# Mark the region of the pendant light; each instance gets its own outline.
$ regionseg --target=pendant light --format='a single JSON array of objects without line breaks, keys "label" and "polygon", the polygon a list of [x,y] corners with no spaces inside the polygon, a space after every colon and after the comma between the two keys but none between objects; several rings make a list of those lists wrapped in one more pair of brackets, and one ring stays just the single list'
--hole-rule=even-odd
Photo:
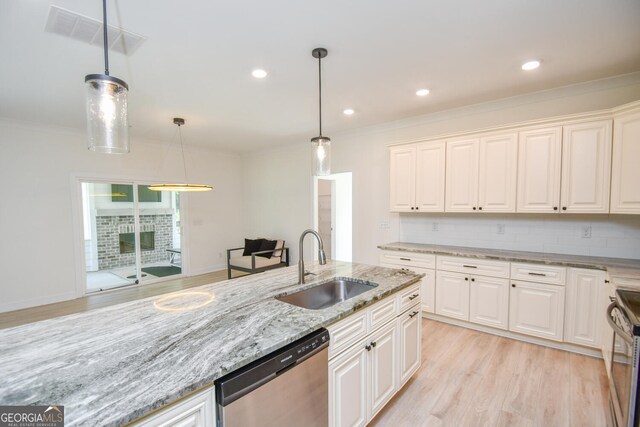
[{"label": "pendant light", "polygon": [[163,184],[154,184],[147,187],[151,190],[156,191],[192,192],[197,192],[212,191],[212,186],[201,184],[188,184],[183,141],[181,130],[181,126],[185,124],[185,120],[182,118],[174,118],[173,123],[177,125],[178,129],[183,167],[185,183],[179,184],[175,183]]},{"label": "pendant light", "polygon": [[90,74],[85,77],[86,104],[88,139],[88,149],[97,152],[112,154],[122,154],[129,153],[130,149],[129,145],[127,104],[128,84],[122,80],[109,75],[107,21],[106,0],[103,0],[103,41],[105,68],[105,74]]},{"label": "pendant light", "polygon": [[327,49],[323,48],[317,48],[312,50],[312,56],[318,59],[319,91],[319,136],[315,137],[311,139],[312,147],[312,155],[313,173],[317,176],[329,175],[331,167],[331,139],[322,135],[322,110],[321,93],[322,87],[321,64],[321,59],[326,57],[328,53]]}]

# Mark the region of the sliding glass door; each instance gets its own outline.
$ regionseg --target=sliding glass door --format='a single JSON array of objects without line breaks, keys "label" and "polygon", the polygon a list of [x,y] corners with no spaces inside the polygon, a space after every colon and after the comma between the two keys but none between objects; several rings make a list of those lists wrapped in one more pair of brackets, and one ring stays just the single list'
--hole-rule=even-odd
[{"label": "sliding glass door", "polygon": [[86,282],[86,292],[89,293],[131,285],[155,281],[182,274],[182,254],[179,193],[150,191],[144,184],[118,182],[82,181],[83,228]]}]

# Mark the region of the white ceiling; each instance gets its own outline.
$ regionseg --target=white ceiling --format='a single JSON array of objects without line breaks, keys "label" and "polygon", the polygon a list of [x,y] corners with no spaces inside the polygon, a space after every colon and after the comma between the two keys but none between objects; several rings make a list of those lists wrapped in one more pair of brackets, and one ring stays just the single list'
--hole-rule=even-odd
[{"label": "white ceiling", "polygon": [[[325,134],[460,106],[640,70],[640,1],[636,0],[394,0],[332,0],[316,1],[284,0],[188,0],[108,0],[109,22],[148,38],[132,56],[111,53],[111,74],[125,80],[130,86],[130,119],[133,137],[167,140],[174,136],[172,116],[186,117],[185,142],[241,152],[299,139],[305,141],[317,134],[317,61],[310,55],[313,48],[323,46],[330,52],[323,64],[323,105]],[[101,0],[1,0],[0,5],[0,116],[80,128],[85,126],[83,76],[104,71],[101,48],[44,31],[50,3],[101,20]],[[527,74],[519,66],[529,58],[542,58],[542,68]],[[265,80],[255,80],[250,73],[257,66],[270,71]],[[423,86],[431,89],[431,95],[420,99],[414,92]],[[349,106],[357,111],[353,117],[344,116],[341,111]]]}]

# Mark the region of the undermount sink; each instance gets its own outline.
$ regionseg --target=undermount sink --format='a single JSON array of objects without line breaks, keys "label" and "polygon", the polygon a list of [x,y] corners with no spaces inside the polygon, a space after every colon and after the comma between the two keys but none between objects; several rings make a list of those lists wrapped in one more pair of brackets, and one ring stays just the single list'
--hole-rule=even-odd
[{"label": "undermount sink", "polygon": [[327,308],[373,289],[379,285],[375,283],[356,281],[352,279],[344,278],[334,278],[329,281],[322,283],[310,288],[287,295],[281,296],[275,299],[307,309],[311,309],[315,310]]}]

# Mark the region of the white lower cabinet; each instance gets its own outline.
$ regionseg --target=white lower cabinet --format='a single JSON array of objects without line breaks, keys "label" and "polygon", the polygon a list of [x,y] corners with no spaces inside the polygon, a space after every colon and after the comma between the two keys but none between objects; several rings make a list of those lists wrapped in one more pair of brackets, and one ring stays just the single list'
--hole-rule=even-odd
[{"label": "white lower cabinet", "polygon": [[468,321],[469,319],[469,282],[468,278],[465,274],[442,271],[436,271],[436,301],[435,310],[436,314]]},{"label": "white lower cabinet", "polygon": [[347,426],[352,427],[365,425],[368,419],[367,415],[368,409],[367,399],[368,387],[368,352],[363,345],[344,353],[329,363],[329,426]]},{"label": "white lower cabinet", "polygon": [[564,308],[565,288],[561,286],[519,281],[512,281],[510,292],[509,330],[515,332],[557,341],[563,341]]},{"label": "white lower cabinet", "polygon": [[604,285],[605,275],[604,271],[588,269],[569,268],[566,289],[565,330],[564,341],[591,347],[599,348],[601,344],[602,326],[602,319],[605,314],[601,309],[600,299],[602,295],[602,289]]},{"label": "white lower cabinet", "polygon": [[215,427],[216,423],[215,408],[215,401],[214,388],[210,387],[166,408],[155,413],[133,424],[136,427]]},{"label": "white lower cabinet", "polygon": [[416,306],[400,316],[397,321],[398,325],[398,338],[400,341],[399,347],[400,351],[398,364],[399,368],[398,378],[400,383],[399,388],[407,382],[420,366],[421,362],[421,349],[422,345],[421,341],[422,333],[422,318],[420,314],[420,307]]},{"label": "white lower cabinet", "polygon": [[[421,330],[420,301],[419,296],[412,307],[398,314],[376,329],[370,330],[366,338],[353,341],[345,351],[330,355],[328,371],[329,375],[329,427],[349,427],[366,425],[389,401],[402,386],[421,365]],[[383,306],[401,307],[400,299],[408,292],[415,293],[419,289],[418,285],[383,300],[366,309],[367,317]],[[330,334],[335,330],[344,330],[343,325],[350,322],[350,317],[328,327]],[[390,299],[396,302],[389,305]]]},{"label": "white lower cabinet", "polygon": [[505,279],[477,276],[470,278],[470,296],[469,321],[475,323],[489,326],[505,330],[508,329],[509,284],[509,280]]},{"label": "white lower cabinet", "polygon": [[370,384],[369,413],[371,418],[388,402],[395,393],[398,382],[397,377],[397,365],[398,347],[397,328],[395,322],[392,322],[378,332],[373,334],[367,348],[370,354]]}]

